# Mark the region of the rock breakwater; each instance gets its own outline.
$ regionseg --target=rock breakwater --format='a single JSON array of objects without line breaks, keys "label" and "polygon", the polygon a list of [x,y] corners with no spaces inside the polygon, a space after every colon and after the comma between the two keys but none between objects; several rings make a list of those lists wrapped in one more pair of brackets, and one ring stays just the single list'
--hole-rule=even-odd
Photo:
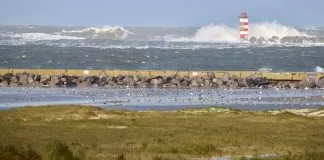
[{"label": "rock breakwater", "polygon": [[296,89],[319,88],[324,88],[324,76],[318,79],[314,78],[307,78],[301,81],[291,80],[273,80],[255,75],[251,75],[246,77],[241,77],[227,73],[225,73],[220,77],[216,77],[214,73],[210,72],[203,76],[196,76],[192,77],[188,76],[181,76],[176,74],[171,76],[159,75],[161,76],[145,76],[133,74],[134,75],[126,75],[110,76],[104,73],[97,76],[86,76],[56,75],[43,75],[24,72],[15,74],[11,73],[0,75],[0,86],[9,87],[16,87],[20,86],[33,87],[128,87],[135,88],[133,87],[142,88],[258,88],[292,88]]}]

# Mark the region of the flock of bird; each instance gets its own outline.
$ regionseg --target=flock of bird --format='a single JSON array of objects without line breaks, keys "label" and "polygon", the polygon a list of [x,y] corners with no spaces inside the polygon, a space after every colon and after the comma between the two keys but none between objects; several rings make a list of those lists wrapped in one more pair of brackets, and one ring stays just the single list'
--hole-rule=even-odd
[{"label": "flock of bird", "polygon": [[64,103],[69,104],[82,104],[95,105],[103,107],[124,106],[180,106],[184,107],[189,106],[235,106],[241,109],[249,109],[249,106],[260,107],[278,106],[310,106],[308,107],[324,106],[324,90],[319,89],[315,90],[295,90],[289,89],[285,90],[275,89],[264,89],[260,88],[252,89],[186,89],[168,89],[146,88],[21,88],[2,88],[3,92],[0,92],[0,107],[3,106],[31,105]]}]

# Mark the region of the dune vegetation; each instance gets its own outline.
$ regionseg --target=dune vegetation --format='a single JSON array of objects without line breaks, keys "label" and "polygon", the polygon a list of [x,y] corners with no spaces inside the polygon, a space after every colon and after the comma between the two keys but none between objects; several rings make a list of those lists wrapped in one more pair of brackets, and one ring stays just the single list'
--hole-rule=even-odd
[{"label": "dune vegetation", "polygon": [[188,109],[173,111],[127,111],[105,110],[100,108],[88,106],[45,106],[43,107],[24,107],[10,110],[0,111],[0,159],[9,160],[98,160],[110,159],[115,160],[151,160],[204,159],[222,157],[230,157],[227,159],[255,159],[284,160],[324,159],[324,118],[321,113],[323,109],[310,110],[304,111],[310,114],[288,110],[284,111],[258,112],[253,112],[220,108],[194,109]]}]

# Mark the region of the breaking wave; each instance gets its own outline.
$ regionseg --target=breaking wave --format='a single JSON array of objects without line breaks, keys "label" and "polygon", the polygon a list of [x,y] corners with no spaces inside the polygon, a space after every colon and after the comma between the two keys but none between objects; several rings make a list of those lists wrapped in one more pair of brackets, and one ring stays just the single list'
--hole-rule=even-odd
[{"label": "breaking wave", "polygon": [[[189,37],[181,37],[170,39],[167,40],[172,41],[182,41],[203,42],[240,42],[239,35],[239,31],[238,27],[230,27],[226,25],[223,24],[219,25],[214,24],[210,24],[199,29],[197,31],[193,36]],[[283,25],[275,21],[271,22],[265,22],[253,24],[250,24],[250,37],[254,36],[255,37],[260,38],[258,37],[263,37],[267,39],[272,37],[275,36],[281,38],[289,36],[306,36],[296,29],[295,28]]]},{"label": "breaking wave", "polygon": [[324,74],[324,68],[320,67],[321,66],[316,66],[315,68],[315,72],[323,72]]},{"label": "breaking wave", "polygon": [[57,35],[42,33],[18,33],[16,34],[10,35],[6,35],[6,36],[11,38],[15,38],[26,41],[35,41],[52,40],[60,40],[65,39],[72,40],[81,39],[83,38],[68,36]]},{"label": "breaking wave", "polygon": [[277,23],[279,22],[274,21],[272,22],[266,22],[255,24],[251,24],[250,27],[250,35],[252,36],[259,37],[270,38],[274,36],[281,38],[289,36],[308,36],[301,33],[301,32],[296,29],[292,27],[287,26]]},{"label": "breaking wave", "polygon": [[126,39],[128,36],[133,34],[133,33],[126,29],[122,27],[118,26],[105,26],[107,27],[99,28],[91,27],[83,29],[78,30],[74,30],[68,31],[64,30],[58,34],[62,35],[67,36],[72,36],[86,38],[106,39]]},{"label": "breaking wave", "polygon": [[203,27],[197,30],[197,31],[193,37],[182,37],[171,40],[172,41],[184,41],[203,42],[239,42],[239,39],[237,38],[239,31],[238,33],[237,29],[229,27],[223,24],[219,25],[210,24],[210,25]]}]

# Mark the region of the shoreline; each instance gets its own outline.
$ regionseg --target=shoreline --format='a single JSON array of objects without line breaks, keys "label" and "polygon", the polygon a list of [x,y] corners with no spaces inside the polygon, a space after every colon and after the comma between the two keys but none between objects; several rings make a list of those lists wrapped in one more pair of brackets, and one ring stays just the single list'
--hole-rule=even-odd
[{"label": "shoreline", "polygon": [[112,88],[95,87],[81,88],[60,88],[56,87],[52,88],[40,88],[18,87],[5,87],[0,89],[0,108],[11,108],[20,107],[28,105],[36,106],[49,105],[72,104],[78,104],[91,105],[106,108],[134,110],[149,110],[153,109],[160,110],[174,110],[184,108],[188,108],[216,106],[223,106],[236,109],[255,110],[286,109],[285,107],[292,109],[301,109],[302,107],[313,108],[318,108],[324,106],[324,90],[320,89],[299,90],[287,89],[243,89],[195,88],[191,89],[165,88]]}]

